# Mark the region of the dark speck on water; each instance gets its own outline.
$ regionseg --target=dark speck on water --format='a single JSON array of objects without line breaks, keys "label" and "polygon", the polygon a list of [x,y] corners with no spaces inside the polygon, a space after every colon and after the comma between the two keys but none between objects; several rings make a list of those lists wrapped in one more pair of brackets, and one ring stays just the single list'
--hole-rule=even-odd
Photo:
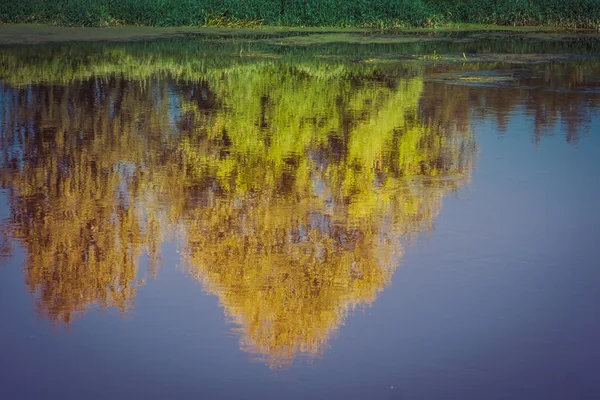
[{"label": "dark speck on water", "polygon": [[464,33],[403,35],[330,32],[285,32],[277,34],[198,35],[132,42],[82,42],[3,46],[0,54],[0,399],[377,399],[596,400],[600,393],[600,318],[600,270],[598,260],[600,173],[600,46],[596,36],[557,38],[549,34]]}]

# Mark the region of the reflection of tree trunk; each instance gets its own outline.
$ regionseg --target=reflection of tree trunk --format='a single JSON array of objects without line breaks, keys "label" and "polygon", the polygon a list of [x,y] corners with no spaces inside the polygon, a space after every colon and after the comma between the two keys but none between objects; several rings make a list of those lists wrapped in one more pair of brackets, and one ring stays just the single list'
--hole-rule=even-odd
[{"label": "reflection of tree trunk", "polygon": [[119,79],[119,89],[117,93],[116,99],[114,103],[112,113],[113,113],[113,117],[117,116],[121,111],[122,110],[123,100],[127,87],[127,81],[124,79]]}]

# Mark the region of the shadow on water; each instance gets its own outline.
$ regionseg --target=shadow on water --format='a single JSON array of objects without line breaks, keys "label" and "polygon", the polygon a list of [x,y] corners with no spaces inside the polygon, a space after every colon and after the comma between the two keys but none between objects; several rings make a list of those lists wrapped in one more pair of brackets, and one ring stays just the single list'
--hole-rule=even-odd
[{"label": "shadow on water", "polygon": [[[7,191],[11,217],[2,222],[1,253],[8,254],[13,241],[25,249],[24,277],[40,316],[57,325],[69,326],[89,310],[112,308],[125,312],[134,306],[136,291],[149,278],[159,279],[161,267],[178,261],[162,259],[161,243],[176,236],[181,242],[181,257],[190,276],[200,281],[204,290],[218,297],[228,319],[238,326],[241,348],[275,368],[291,364],[297,355],[321,355],[349,312],[372,304],[390,282],[406,244],[432,230],[443,199],[468,184],[477,150],[470,123],[475,118],[492,114],[502,129],[515,109],[525,109],[535,125],[534,138],[539,141],[550,125],[566,124],[565,140],[575,143],[598,104],[598,61],[591,60],[530,66],[493,63],[370,63],[323,57],[324,47],[313,51],[264,43],[254,48],[228,42],[202,42],[194,39],[162,42],[9,48],[0,55],[1,74],[0,159],[1,187]],[[327,46],[326,54],[356,54],[355,46]],[[429,44],[418,44],[405,54],[430,51]],[[149,271],[139,271],[142,254],[151,259]],[[383,44],[368,52],[391,52]]]}]

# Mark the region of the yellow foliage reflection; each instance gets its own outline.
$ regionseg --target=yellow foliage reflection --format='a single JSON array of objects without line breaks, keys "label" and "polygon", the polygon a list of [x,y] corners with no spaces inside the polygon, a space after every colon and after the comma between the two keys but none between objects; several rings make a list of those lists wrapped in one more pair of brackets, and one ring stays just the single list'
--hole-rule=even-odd
[{"label": "yellow foliage reflection", "polygon": [[419,78],[401,78],[374,73],[362,75],[359,82],[342,70],[326,71],[295,68],[280,69],[268,67],[258,70],[234,69],[213,83],[214,95],[228,105],[226,112],[212,115],[190,101],[184,103],[187,127],[197,133],[180,145],[191,181],[210,181],[211,193],[220,193],[188,213],[184,221],[187,238],[186,255],[192,274],[202,281],[208,291],[217,295],[231,320],[241,326],[243,348],[275,368],[288,364],[300,353],[320,355],[349,311],[355,307],[371,304],[389,282],[400,257],[402,238],[430,229],[439,209],[442,196],[455,189],[468,178],[474,146],[468,130],[448,136],[445,131],[418,123],[417,113],[422,84]]},{"label": "yellow foliage reflection", "polygon": [[183,255],[191,274],[219,299],[228,317],[240,327],[242,348],[275,368],[290,364],[298,354],[319,355],[326,349],[329,340],[353,308],[370,305],[389,283],[401,256],[401,244],[432,227],[443,197],[469,179],[474,146],[470,131],[425,121],[418,115],[424,82],[415,71],[334,63],[288,63],[269,61],[217,68],[199,74],[193,82],[146,78],[137,80],[109,76],[73,81],[66,85],[32,85],[18,89],[4,88],[5,116],[2,131],[2,186],[10,189],[13,234],[27,251],[26,279],[42,315],[64,324],[87,309],[113,307],[126,311],[144,277],[139,270],[140,256],[148,253],[154,274],[158,265],[159,248],[168,227],[176,227],[184,238]]},{"label": "yellow foliage reflection", "polygon": [[[6,108],[13,112],[3,130],[3,164],[12,168],[3,168],[3,185],[11,189],[12,233],[27,250],[26,282],[37,297],[37,305],[41,314],[50,316],[51,321],[69,323],[74,315],[80,314],[89,307],[115,307],[124,310],[132,304],[138,283],[137,272],[138,259],[144,247],[156,260],[160,241],[160,220],[141,209],[140,194],[145,183],[141,176],[152,171],[143,171],[134,167],[152,160],[146,157],[148,143],[152,141],[151,129],[159,129],[161,121],[150,118],[149,130],[139,131],[135,125],[138,119],[146,118],[143,110],[150,99],[141,96],[139,87],[122,82],[120,87],[109,91],[101,102],[97,84],[92,81],[64,87],[37,87],[28,93],[18,92],[10,98],[12,103]],[[116,101],[123,102],[122,112],[109,117],[112,111],[108,105]]]}]

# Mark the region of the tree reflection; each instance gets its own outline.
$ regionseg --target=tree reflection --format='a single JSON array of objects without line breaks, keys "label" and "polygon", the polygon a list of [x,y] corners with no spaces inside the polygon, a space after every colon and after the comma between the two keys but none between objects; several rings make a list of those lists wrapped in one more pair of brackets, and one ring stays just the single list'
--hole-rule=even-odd
[{"label": "tree reflection", "polygon": [[[207,68],[197,59],[165,59],[154,64],[120,50],[108,52],[105,65],[100,57],[94,66],[74,60],[73,76],[68,76],[69,67],[61,63],[62,81],[55,84],[26,83],[18,87],[2,86],[0,176],[2,187],[8,189],[11,215],[0,236],[17,239],[26,251],[25,279],[36,300],[39,313],[57,324],[67,324],[90,308],[128,310],[146,277],[140,258],[147,254],[150,261],[149,275],[156,275],[160,261],[160,246],[171,228],[181,231],[182,252],[190,274],[219,299],[228,317],[239,326],[242,348],[274,367],[286,366],[300,354],[320,355],[351,310],[370,305],[388,285],[401,256],[403,243],[432,228],[443,198],[469,181],[475,148],[469,122],[473,112],[496,112],[501,126],[514,108],[524,104],[544,132],[546,121],[572,121],[576,133],[583,118],[575,108],[590,103],[589,98],[552,94],[530,103],[513,88],[508,96],[499,88],[478,88],[426,81],[424,67],[377,66],[335,62],[264,60],[224,63]],[[15,61],[15,82],[22,84],[31,68],[19,72]],[[50,63],[42,76],[51,77],[55,71]],[[7,239],[0,239],[0,246],[8,248]]]},{"label": "tree reflection", "polygon": [[402,240],[431,228],[443,195],[468,179],[473,148],[469,130],[447,134],[443,128],[418,122],[417,108],[422,89],[422,79],[375,68],[362,69],[333,64],[328,69],[305,64],[293,66],[267,63],[206,73],[197,83],[177,83],[167,79],[134,81],[112,77],[75,81],[68,85],[32,85],[22,89],[5,88],[2,167],[3,187],[9,188],[12,216],[11,233],[27,249],[26,278],[41,313],[57,323],[67,323],[90,308],[130,308],[140,283],[139,258],[146,252],[158,265],[158,249],[167,225],[178,226],[185,236],[184,254],[191,274],[202,282],[205,289],[218,296],[228,316],[240,326],[242,347],[274,366],[287,365],[298,353],[321,354],[346,315],[357,306],[369,305],[388,284],[400,257]]},{"label": "tree reflection", "polygon": [[467,76],[485,71],[498,73],[511,79],[507,84],[500,83],[477,84],[471,85],[432,79],[424,84],[421,117],[430,121],[455,121],[463,127],[469,125],[473,115],[477,117],[495,120],[499,133],[505,133],[513,113],[519,111],[528,116],[531,123],[532,138],[539,144],[543,136],[552,133],[555,127],[562,125],[565,141],[569,143],[577,143],[582,133],[588,129],[593,114],[600,105],[600,87],[596,78],[600,72],[600,64],[595,60],[548,64],[520,69],[511,66],[486,63],[467,65],[447,65],[437,66],[429,72],[435,77],[451,77],[456,74]]},{"label": "tree reflection", "polygon": [[443,131],[421,125],[415,118],[422,85],[420,78],[396,79],[380,73],[362,76],[360,81],[349,79],[347,71],[312,71],[307,68],[268,68],[256,71],[235,69],[213,86],[217,97],[229,106],[225,112],[213,116],[191,101],[185,104],[187,127],[195,133],[181,145],[190,181],[202,182],[199,197],[205,201],[187,213],[184,223],[188,241],[185,250],[191,273],[203,282],[205,288],[218,296],[228,316],[241,327],[243,348],[276,367],[288,364],[299,353],[320,354],[349,311],[358,306],[369,305],[388,284],[399,259],[401,237],[430,229],[439,210],[441,197],[468,177],[473,148],[469,131],[447,137]]},{"label": "tree reflection", "polygon": [[[114,307],[124,310],[132,304],[138,283],[137,274],[138,259],[144,247],[155,260],[158,255],[160,221],[154,213],[143,210],[138,202],[150,180],[145,176],[152,173],[152,168],[137,168],[141,165],[152,165],[152,157],[160,157],[160,151],[153,152],[149,159],[148,146],[159,149],[160,141],[154,144],[154,132],[160,132],[163,122],[148,114],[148,108],[155,106],[139,84],[109,80],[102,82],[92,80],[67,86],[34,86],[25,91],[8,91],[10,104],[4,109],[10,111],[2,130],[2,186],[9,188],[12,224],[7,227],[27,250],[25,273],[27,283],[36,297],[40,313],[57,322],[69,323],[73,316],[81,313],[91,306]],[[147,120],[147,126],[137,126],[139,120]]]}]

